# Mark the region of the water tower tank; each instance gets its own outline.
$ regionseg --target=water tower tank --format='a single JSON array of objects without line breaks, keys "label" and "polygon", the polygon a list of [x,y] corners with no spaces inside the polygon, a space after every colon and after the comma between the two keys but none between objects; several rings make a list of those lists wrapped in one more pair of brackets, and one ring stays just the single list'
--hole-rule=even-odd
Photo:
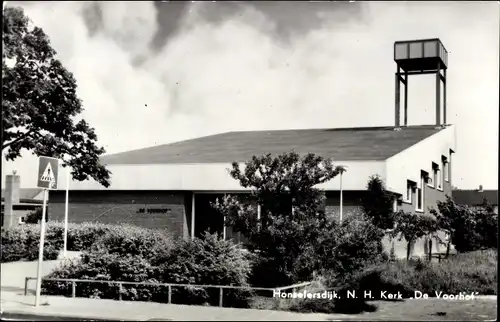
[{"label": "water tower tank", "polygon": [[440,40],[440,39],[435,38],[433,39],[427,39],[404,41],[398,41],[394,43],[394,59],[398,65],[402,69],[406,72],[413,73],[411,72],[433,71],[440,69],[447,69],[448,59],[448,53]]}]

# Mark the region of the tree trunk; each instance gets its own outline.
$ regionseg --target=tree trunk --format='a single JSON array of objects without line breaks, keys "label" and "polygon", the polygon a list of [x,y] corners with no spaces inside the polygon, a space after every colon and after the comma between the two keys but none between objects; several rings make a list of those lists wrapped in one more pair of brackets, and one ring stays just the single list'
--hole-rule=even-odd
[{"label": "tree trunk", "polygon": [[409,241],[407,245],[407,262],[410,258],[411,248],[411,241]]},{"label": "tree trunk", "polygon": [[447,244],[447,246],[445,258],[448,258],[450,252],[451,244],[451,239],[450,239]]}]

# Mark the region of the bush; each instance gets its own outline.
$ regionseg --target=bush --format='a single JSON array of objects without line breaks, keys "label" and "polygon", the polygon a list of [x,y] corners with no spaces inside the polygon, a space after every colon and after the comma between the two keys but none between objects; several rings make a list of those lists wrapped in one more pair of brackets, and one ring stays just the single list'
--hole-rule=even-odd
[{"label": "bush", "polygon": [[[231,242],[219,239],[217,235],[213,235],[206,233],[203,239],[196,238],[192,241],[178,240],[173,251],[168,253],[165,257],[158,261],[159,280],[169,283],[207,285],[221,285],[248,286],[248,279],[251,269],[249,260],[244,253]],[[212,305],[217,305],[219,296],[219,289],[213,289],[181,288],[177,287],[173,289],[172,301],[177,304],[201,304],[208,303]],[[237,307],[246,306],[251,292],[245,290],[229,289],[224,291],[224,304]]]},{"label": "bush", "polygon": [[[202,239],[195,239],[191,241],[177,240],[173,242],[159,232],[121,226],[98,240],[89,252],[84,252],[80,260],[68,262],[50,275],[51,278],[67,278],[162,283],[248,286],[247,278],[250,272],[250,261],[242,251],[229,241],[220,240],[217,236],[208,234]],[[209,304],[218,305],[219,289],[213,289],[173,286],[171,300],[176,304]],[[167,288],[162,286],[122,285],[122,296],[123,300],[134,300],[167,302],[168,296]],[[82,283],[77,286],[76,296],[117,299],[119,294],[119,288],[115,285],[91,283]],[[245,290],[224,290],[224,305],[246,307],[252,293]],[[71,295],[71,287],[70,283],[45,281],[43,285],[44,293],[55,295]]]},{"label": "bush", "polygon": [[68,227],[68,251],[82,251],[90,249],[93,243],[102,237],[111,230],[115,229],[121,226],[107,224],[88,222],[77,224],[70,224]]},{"label": "bush", "polygon": [[[40,233],[40,227],[37,225],[27,225],[20,225],[6,230],[2,229],[2,246],[1,259],[2,263],[25,260],[30,261],[37,260],[39,255]],[[54,260],[58,257],[61,242],[52,238],[51,234],[47,232],[44,244],[44,260]]]},{"label": "bush", "polygon": [[115,254],[125,256],[141,256],[148,260],[154,261],[164,255],[164,253],[170,251],[173,246],[173,240],[172,236],[161,230],[155,230],[138,227],[130,225],[120,225],[108,229],[106,233],[95,241],[89,248],[93,252],[103,250],[111,254]]},{"label": "bush", "polygon": [[[42,212],[43,206],[37,208],[33,211],[29,213],[26,217],[24,222],[27,224],[38,224],[39,222],[42,218]],[[46,212],[46,222],[48,219],[48,215]]]},{"label": "bush", "polygon": [[497,294],[497,252],[490,250],[459,254],[439,263],[417,260],[388,262],[374,265],[350,277],[345,283],[346,289],[365,290],[371,290],[373,295],[379,295],[382,289],[390,293],[399,291],[405,296],[413,296],[415,291],[420,291],[429,295],[429,297],[435,296],[435,291],[441,291],[448,294],[457,294],[461,292],[477,292],[482,295]]},{"label": "bush", "polygon": [[[107,239],[100,242],[103,247],[112,247],[114,252],[119,251],[118,247],[126,247],[120,253],[134,252],[134,245],[142,244],[140,252],[147,253],[155,257],[157,253],[166,249],[170,241],[170,237],[166,236],[164,231],[160,231],[148,229],[127,225],[115,225],[96,223],[68,223],[67,251],[80,251],[89,250],[93,245],[107,234]],[[24,260],[34,260],[38,258],[38,251],[40,235],[40,224],[23,224],[6,230],[2,228],[2,262],[6,262]],[[45,249],[47,260],[57,259],[58,253],[64,246],[64,222],[51,221],[46,223],[45,242]],[[160,248],[154,251],[150,246],[155,238],[159,240],[153,243]],[[163,243],[158,242],[163,239]],[[102,243],[108,244],[110,245],[102,245]]]},{"label": "bush", "polygon": [[[67,261],[65,264],[50,274],[47,278],[66,278],[90,280],[124,281],[137,282],[149,282],[154,283],[154,269],[149,262],[140,256],[126,256],[116,253],[111,254],[104,251],[95,251],[83,254],[80,260]],[[79,283],[76,288],[76,297],[83,297],[109,299],[119,299],[120,288],[116,285],[111,285],[107,283]],[[158,287],[130,285],[123,285],[122,290],[122,298],[125,300],[132,300],[145,301],[150,300],[160,293]],[[71,284],[67,282],[45,281],[42,286],[44,294],[53,295],[65,295],[67,296],[71,294]]]},{"label": "bush", "polygon": [[361,213],[355,216],[348,216],[340,225],[335,225],[331,231],[327,231],[323,237],[319,253],[319,257],[322,258],[321,268],[332,273],[342,275],[354,272],[368,265],[382,260],[383,252],[382,242],[383,235],[383,231],[375,226],[366,216]]}]

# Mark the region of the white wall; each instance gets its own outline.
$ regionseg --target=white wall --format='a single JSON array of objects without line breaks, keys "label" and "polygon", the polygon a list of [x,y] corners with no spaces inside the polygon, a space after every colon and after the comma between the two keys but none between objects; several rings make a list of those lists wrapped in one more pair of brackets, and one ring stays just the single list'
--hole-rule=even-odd
[{"label": "white wall", "polygon": [[[240,186],[239,182],[230,177],[228,170],[231,164],[197,164],[135,165],[111,165],[107,168],[112,172],[110,189],[115,190],[187,190],[194,191],[200,190],[223,191],[242,191],[247,190]],[[379,174],[383,179],[385,175],[385,163],[373,161],[356,161],[347,162],[335,161],[335,165],[344,165],[348,167],[347,171],[343,175],[343,190],[364,190],[370,175]],[[85,182],[71,181],[69,190],[102,190],[106,189],[94,180],[84,181]],[[64,190],[66,186],[66,170],[60,166],[58,176],[58,190]],[[338,175],[334,180],[321,185],[320,188],[328,190],[338,190],[340,185],[340,179]]]},{"label": "white wall", "polygon": [[451,149],[456,152],[456,142],[455,127],[452,125],[421,141],[407,149],[397,154],[386,160],[387,172],[386,183],[388,190],[399,193],[404,194],[406,190],[407,180],[411,180],[418,183],[420,180],[421,169],[432,175],[432,161],[441,166],[441,156],[444,155],[450,160],[449,151]]}]

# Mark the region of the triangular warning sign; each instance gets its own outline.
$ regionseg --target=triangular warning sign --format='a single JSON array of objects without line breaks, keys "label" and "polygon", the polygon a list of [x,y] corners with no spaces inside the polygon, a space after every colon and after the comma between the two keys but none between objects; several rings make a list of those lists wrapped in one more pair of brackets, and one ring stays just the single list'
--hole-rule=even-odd
[{"label": "triangular warning sign", "polygon": [[52,182],[56,180],[55,179],[53,171],[51,165],[51,163],[49,162],[46,167],[40,179],[40,181]]}]

